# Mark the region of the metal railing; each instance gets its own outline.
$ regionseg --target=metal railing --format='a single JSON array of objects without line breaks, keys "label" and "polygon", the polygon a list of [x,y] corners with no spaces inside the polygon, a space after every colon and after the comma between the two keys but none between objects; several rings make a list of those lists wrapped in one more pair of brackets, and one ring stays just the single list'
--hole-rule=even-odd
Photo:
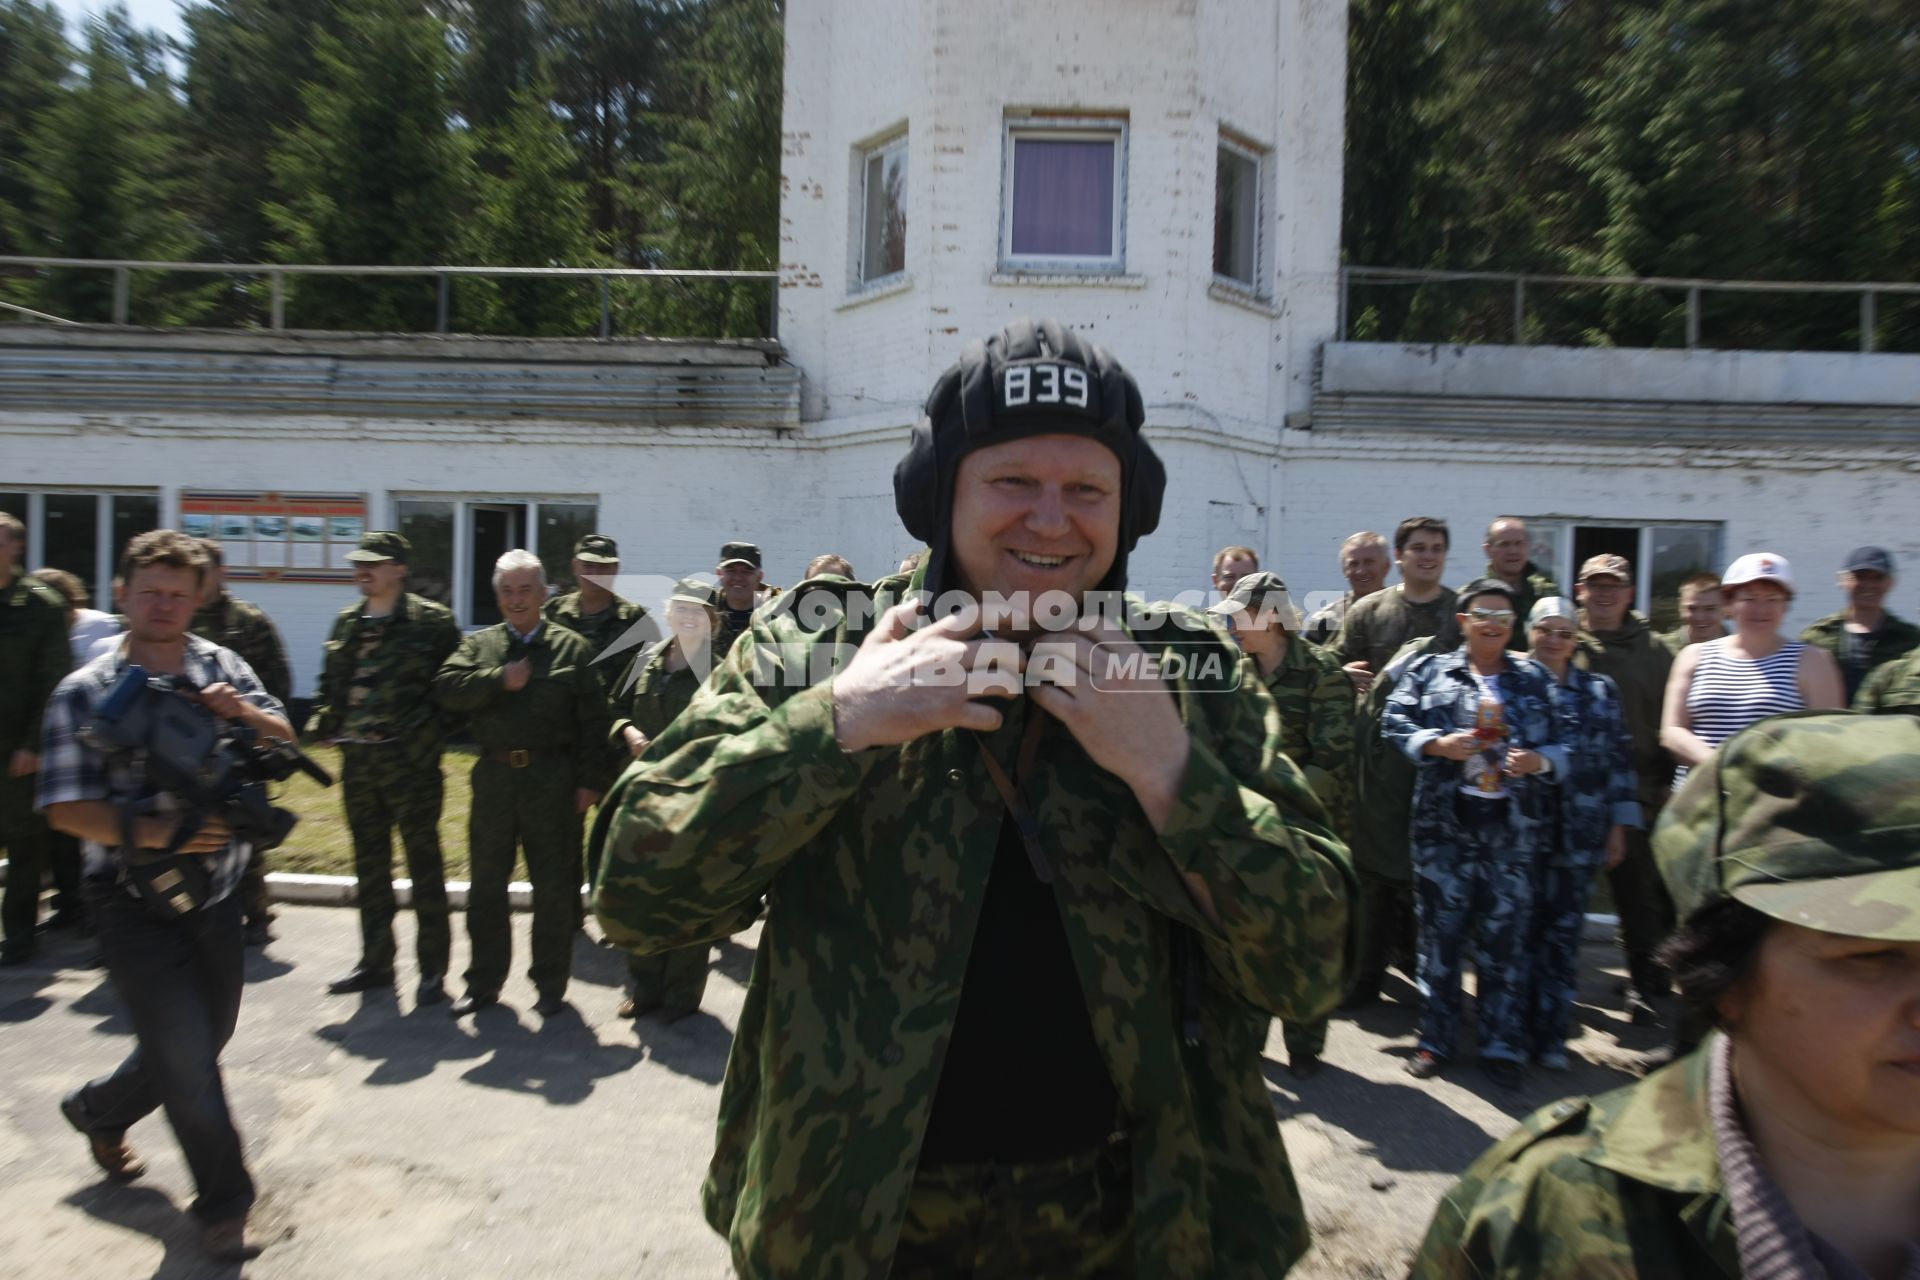
[{"label": "metal railing", "polygon": [[[773,271],[577,267],[422,266],[231,263],[90,259],[0,255],[0,269],[18,268],[98,270],[112,273],[111,324],[128,325],[133,271],[264,277],[269,285],[269,329],[284,330],[288,276],[426,277],[437,281],[435,333],[449,333],[453,279],[461,277],[575,279],[598,280],[600,305],[598,337],[613,336],[613,280],[640,279],[687,281],[769,281],[768,336],[775,336],[777,326],[779,275]],[[0,307],[59,323],[75,322],[2,302]]]},{"label": "metal railing", "polygon": [[1343,340],[1351,337],[1353,285],[1358,284],[1399,284],[1417,286],[1433,283],[1507,283],[1511,289],[1511,334],[1514,345],[1527,345],[1528,289],[1537,287],[1626,288],[1685,292],[1685,345],[1689,350],[1701,346],[1702,295],[1711,293],[1840,295],[1858,297],[1860,351],[1873,353],[1878,319],[1878,297],[1884,295],[1920,297],[1920,282],[1820,282],[1729,280],[1677,277],[1597,276],[1343,266],[1340,275],[1338,330]]}]

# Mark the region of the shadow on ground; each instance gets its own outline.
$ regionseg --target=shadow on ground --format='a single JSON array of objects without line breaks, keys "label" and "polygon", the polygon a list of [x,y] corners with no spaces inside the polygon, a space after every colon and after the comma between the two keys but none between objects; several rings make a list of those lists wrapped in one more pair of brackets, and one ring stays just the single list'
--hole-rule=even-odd
[{"label": "shadow on ground", "polygon": [[169,1196],[155,1188],[102,1182],[73,1193],[64,1200],[91,1217],[130,1232],[149,1236],[161,1244],[165,1252],[157,1268],[152,1273],[152,1280],[226,1280],[242,1276],[242,1265],[217,1263],[206,1258],[200,1247],[200,1226],[197,1220],[177,1206]]}]

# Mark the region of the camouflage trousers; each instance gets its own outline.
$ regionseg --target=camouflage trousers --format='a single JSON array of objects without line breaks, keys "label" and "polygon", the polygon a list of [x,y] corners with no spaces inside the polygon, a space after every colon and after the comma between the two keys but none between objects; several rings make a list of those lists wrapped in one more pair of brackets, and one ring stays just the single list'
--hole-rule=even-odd
[{"label": "camouflage trousers", "polygon": [[43,882],[49,863],[49,834],[44,819],[33,809],[35,775],[0,777],[0,846],[5,848],[9,862],[4,894],[0,901],[0,928],[4,935],[4,951],[11,954],[25,954],[34,950]]},{"label": "camouflage trousers", "polygon": [[708,979],[711,947],[705,942],[693,946],[676,948],[654,955],[629,955],[629,970],[633,1000],[637,1012],[643,1014],[651,1010],[690,1011],[699,1008]]},{"label": "camouflage trousers", "polygon": [[377,971],[392,971],[397,950],[392,926],[398,908],[392,883],[393,829],[398,827],[405,854],[416,924],[416,955],[421,975],[445,975],[450,961],[450,920],[438,826],[445,788],[438,755],[409,762],[398,744],[366,745],[343,743],[341,780],[344,806],[353,843],[362,944],[361,967]]},{"label": "camouflage trousers", "polygon": [[1532,977],[1526,1048],[1533,1058],[1563,1048],[1570,1033],[1579,980],[1578,959],[1584,918],[1598,866],[1592,862],[1540,867],[1536,881],[1528,950]]},{"label": "camouflage trousers", "polygon": [[961,1164],[922,1167],[915,1176],[890,1273],[892,1280],[1054,1280],[1065,1277],[1129,1277],[1135,1274],[1131,1150],[1123,1140],[1104,1149],[1057,1161],[1015,1165]]},{"label": "camouflage trousers", "polygon": [[[1627,829],[1627,854],[1620,864],[1608,872],[1609,884],[1620,921],[1620,941],[1633,987],[1644,999],[1657,999],[1670,993],[1671,977],[1656,958],[1656,951],[1675,928],[1675,910],[1652,853],[1648,831],[1636,828]],[[1648,814],[1648,827],[1652,826],[1652,815]]]},{"label": "camouflage trousers", "polygon": [[272,920],[265,853],[257,848],[252,850],[237,891],[242,906],[245,925],[263,926]]},{"label": "camouflage trousers", "polygon": [[1468,827],[1465,840],[1459,845],[1423,845],[1415,847],[1415,886],[1419,941],[1418,978],[1425,1000],[1418,1046],[1445,1059],[1454,1053],[1460,1017],[1462,969],[1471,937],[1477,984],[1476,1023],[1479,1057],[1526,1060],[1527,1002],[1531,988],[1527,962],[1534,878],[1532,865],[1492,846],[1506,831],[1503,821],[1481,828]]},{"label": "camouflage trousers", "polygon": [[575,806],[573,766],[563,753],[536,752],[527,767],[517,769],[483,754],[473,767],[469,836],[471,884],[467,914],[471,956],[465,979],[470,991],[487,994],[499,993],[510,971],[512,946],[509,889],[517,852],[523,849],[533,904],[530,977],[542,994],[563,994],[570,978],[573,938],[581,919],[581,819]]},{"label": "camouflage trousers", "polygon": [[1414,886],[1410,879],[1397,879],[1362,868],[1358,872],[1361,914],[1359,956],[1353,991],[1378,992],[1389,964],[1411,969],[1410,957],[1416,946]]}]

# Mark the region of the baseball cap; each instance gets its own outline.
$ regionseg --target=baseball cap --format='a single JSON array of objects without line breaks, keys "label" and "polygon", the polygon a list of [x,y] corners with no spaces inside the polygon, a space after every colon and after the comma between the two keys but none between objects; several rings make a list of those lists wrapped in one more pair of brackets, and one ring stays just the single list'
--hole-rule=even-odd
[{"label": "baseball cap", "polygon": [[1608,553],[1592,556],[1582,564],[1577,578],[1578,582],[1583,583],[1596,576],[1614,576],[1627,583],[1632,583],[1632,574],[1630,562],[1623,556]]},{"label": "baseball cap", "polygon": [[1527,625],[1530,628],[1549,618],[1561,618],[1576,622],[1578,618],[1577,608],[1572,601],[1564,597],[1543,597],[1536,601],[1528,614]]},{"label": "baseball cap", "polygon": [[762,568],[761,552],[757,545],[747,542],[728,542],[723,545],[720,552],[720,562],[721,568],[733,563],[744,563],[755,568]]},{"label": "baseball cap", "polygon": [[594,533],[582,537],[575,545],[573,552],[574,558],[589,563],[618,563],[619,557],[617,542],[608,535]]},{"label": "baseball cap", "polygon": [[1855,549],[1846,559],[1841,568],[1843,572],[1872,571],[1891,575],[1894,571],[1893,557],[1885,549],[1875,546],[1866,546]]},{"label": "baseball cap", "polygon": [[1242,576],[1229,594],[1220,601],[1208,607],[1207,612],[1219,615],[1232,615],[1247,612],[1273,611],[1281,625],[1293,631],[1301,628],[1301,614],[1292,599],[1285,583],[1278,575],[1269,571],[1257,571]]},{"label": "baseball cap", "polygon": [[693,578],[683,578],[676,582],[668,598],[669,602],[680,601],[699,605],[709,608],[718,608],[718,594],[715,586]]},{"label": "baseball cap", "polygon": [[1730,565],[1722,576],[1723,589],[1758,581],[1775,582],[1792,594],[1793,582],[1790,563],[1783,557],[1771,552],[1758,552],[1740,556]]},{"label": "baseball cap", "polygon": [[389,561],[409,562],[412,547],[409,540],[397,531],[369,531],[363,534],[356,549],[347,553],[346,558],[349,562],[370,563]]},{"label": "baseball cap", "polygon": [[1811,710],[1766,719],[1727,740],[1709,761],[1694,769],[1658,821],[1652,845],[1682,921],[1716,901],[1730,896],[1773,918],[1820,931],[1887,940],[1920,941],[1920,787],[1920,717]]},{"label": "baseball cap", "polygon": [[1492,594],[1497,594],[1507,598],[1511,603],[1516,591],[1498,578],[1484,577],[1469,583],[1458,592],[1456,599],[1456,609],[1463,612],[1469,608],[1476,597]]}]

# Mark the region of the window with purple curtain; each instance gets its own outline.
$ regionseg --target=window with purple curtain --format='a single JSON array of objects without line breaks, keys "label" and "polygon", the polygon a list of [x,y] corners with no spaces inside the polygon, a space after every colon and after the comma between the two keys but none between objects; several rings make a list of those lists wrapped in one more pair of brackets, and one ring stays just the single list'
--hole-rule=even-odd
[{"label": "window with purple curtain", "polygon": [[1009,252],[1015,257],[1112,259],[1118,257],[1115,223],[1118,134],[1107,138],[1067,137],[1061,138],[1016,134],[1012,136],[1013,156]]}]

